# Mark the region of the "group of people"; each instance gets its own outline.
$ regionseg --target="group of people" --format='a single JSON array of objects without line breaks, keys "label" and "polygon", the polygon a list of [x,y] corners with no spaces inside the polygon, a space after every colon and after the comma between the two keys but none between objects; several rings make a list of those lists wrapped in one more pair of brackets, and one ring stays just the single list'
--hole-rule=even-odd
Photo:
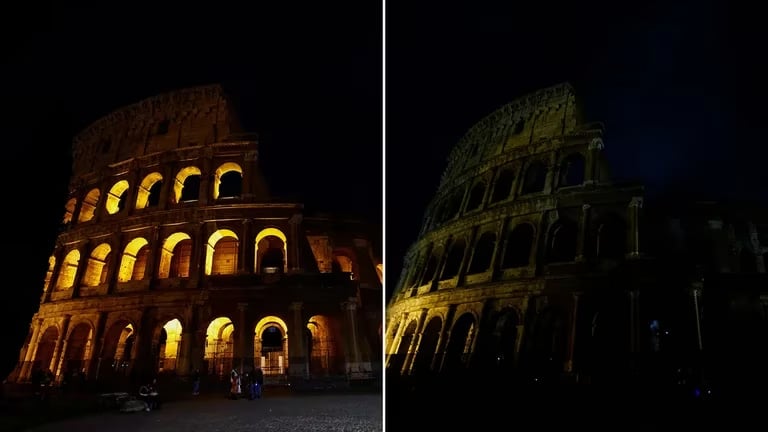
[{"label": "group of people", "polygon": [[242,397],[244,393],[247,393],[249,400],[261,398],[264,381],[264,375],[262,369],[257,367],[254,367],[247,371],[238,372],[236,368],[233,368],[230,373],[230,399],[238,399]]}]

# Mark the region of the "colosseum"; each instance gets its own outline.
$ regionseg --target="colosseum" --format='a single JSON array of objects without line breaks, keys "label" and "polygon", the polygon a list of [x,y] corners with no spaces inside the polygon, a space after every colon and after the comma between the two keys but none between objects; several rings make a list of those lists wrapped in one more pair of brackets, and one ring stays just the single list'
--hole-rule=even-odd
[{"label": "colosseum", "polygon": [[72,373],[93,382],[124,382],[149,376],[186,376],[196,369],[211,376],[228,378],[231,369],[263,368],[267,382],[293,382],[317,378],[368,379],[381,372],[382,265],[377,226],[363,221],[305,213],[303,204],[272,198],[261,171],[257,135],[243,132],[232,104],[220,84],[181,90],[153,97],[115,111],[92,124],[74,138],[72,171],[61,229],[51,255],[38,310],[32,318],[29,333],[9,382],[27,382],[37,373],[50,371],[59,382]]},{"label": "colosseum", "polygon": [[[496,110],[471,128],[453,149],[436,194],[427,209],[419,237],[405,256],[402,273],[387,307],[386,366],[388,374],[401,379],[460,373],[506,374],[536,381],[570,378],[590,381],[597,375],[629,366],[642,344],[640,337],[647,332],[639,328],[638,292],[642,288],[658,285],[638,233],[643,216],[644,188],[640,184],[612,182],[604,152],[603,124],[582,122],[582,110],[571,85],[563,84],[530,93]],[[654,289],[643,295],[652,299]]]}]

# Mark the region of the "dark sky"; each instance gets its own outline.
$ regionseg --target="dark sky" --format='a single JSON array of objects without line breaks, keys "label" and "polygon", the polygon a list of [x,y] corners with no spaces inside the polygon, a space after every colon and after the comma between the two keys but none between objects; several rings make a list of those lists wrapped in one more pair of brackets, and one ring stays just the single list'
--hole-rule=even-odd
[{"label": "dark sky", "polygon": [[41,296],[42,283],[66,199],[72,137],[92,122],[118,108],[162,92],[190,86],[221,83],[233,97],[246,130],[259,133],[261,165],[274,196],[290,196],[305,203],[306,210],[342,213],[382,223],[382,75],[381,6],[374,2],[360,2],[356,6],[325,4],[318,6],[288,4],[266,10],[185,7],[182,11],[155,5],[149,8],[129,5],[121,9],[44,9],[1,14],[3,58],[2,62],[4,127],[7,134],[3,149],[7,198],[2,216],[6,232],[6,275],[16,282],[6,281],[5,292],[16,298],[2,303],[2,323],[8,331],[0,372],[3,378],[14,364]]},{"label": "dark sky", "polygon": [[757,15],[722,2],[706,0],[682,2],[498,2],[499,6],[481,2],[453,6],[388,2],[386,17],[386,201],[387,289],[389,295],[400,274],[403,254],[417,237],[425,207],[435,192],[450,149],[470,126],[497,108],[525,93],[569,80],[586,106],[587,121],[602,121],[606,128],[605,145],[615,178],[644,181],[651,198],[677,192],[684,198],[738,199],[760,197],[768,200],[766,164],[766,92],[764,59],[766,32]]}]

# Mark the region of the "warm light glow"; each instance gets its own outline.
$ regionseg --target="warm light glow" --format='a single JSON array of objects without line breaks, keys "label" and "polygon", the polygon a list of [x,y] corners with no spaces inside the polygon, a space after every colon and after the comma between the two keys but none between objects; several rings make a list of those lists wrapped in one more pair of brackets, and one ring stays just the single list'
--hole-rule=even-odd
[{"label": "warm light glow", "polygon": [[122,198],[123,193],[129,188],[129,184],[127,180],[121,180],[114,184],[107,195],[107,200],[105,205],[106,209],[109,214],[114,214],[120,211]]},{"label": "warm light glow", "polygon": [[261,252],[265,252],[259,250],[259,244],[261,240],[269,236],[274,236],[282,240],[283,244],[283,250],[284,272],[287,272],[288,268],[287,251],[287,239],[284,233],[279,229],[270,227],[264,229],[257,234],[255,241],[256,250],[255,259],[255,267],[259,272],[259,264],[258,260]]},{"label": "warm light glow", "polygon": [[125,282],[131,280],[133,275],[135,265],[138,253],[144,246],[148,245],[148,241],[144,238],[140,237],[130,241],[124,250],[120,267],[118,278],[118,282]]},{"label": "warm light glow", "polygon": [[[233,348],[232,343],[232,335],[234,328],[232,321],[226,317],[219,317],[211,321],[207,328],[206,335],[205,359],[208,360],[231,357]],[[229,371],[218,370],[217,373],[223,374]]]},{"label": "warm light glow", "polygon": [[137,209],[142,209],[147,207],[149,202],[150,191],[154,184],[163,179],[161,174],[157,172],[153,172],[145,176],[138,188],[137,192],[136,205],[135,205]]},{"label": "warm light glow", "polygon": [[93,251],[89,260],[83,282],[87,286],[97,286],[104,282],[104,275],[106,262],[106,258],[111,251],[110,245],[106,243],[100,243]]},{"label": "warm light glow", "polygon": [[100,197],[100,193],[99,189],[95,188],[88,192],[88,193],[83,201],[79,214],[78,222],[83,222],[90,221],[94,216],[96,207],[98,203]]},{"label": "warm light glow", "polygon": [[213,198],[218,199],[220,193],[219,189],[221,182],[221,176],[229,172],[233,171],[237,172],[242,176],[243,172],[241,167],[237,164],[233,162],[228,162],[223,164],[216,170],[214,180]]},{"label": "warm light glow", "polygon": [[342,255],[334,255],[334,258],[339,265],[341,272],[349,273],[353,271],[353,264],[352,260],[348,256]]},{"label": "warm light glow", "polygon": [[181,169],[175,178],[173,187],[174,191],[174,197],[176,203],[180,202],[184,185],[184,183],[189,176],[194,175],[201,175],[201,171],[198,167],[192,166]]},{"label": "warm light glow", "polygon": [[[165,324],[163,328],[165,329],[167,338],[165,343],[164,358],[167,359],[176,359],[181,338],[182,328],[181,322],[177,319],[173,319]],[[169,368],[164,366],[164,370],[168,370]]]},{"label": "warm light glow", "polygon": [[80,253],[78,250],[74,249],[67,254],[62,264],[56,286],[56,289],[67,289],[73,286],[80,258]]},{"label": "warm light glow", "polygon": [[[267,316],[260,319],[255,328],[254,335],[254,357],[259,359],[258,363],[264,370],[266,374],[281,374],[288,366],[288,360],[287,356],[288,350],[288,330],[285,322],[280,318],[276,316]],[[265,353],[263,350],[263,343],[262,338],[264,331],[271,327],[276,327],[280,329],[282,337],[281,350],[277,352],[273,351]]]},{"label": "warm light glow", "polygon": [[214,253],[216,244],[223,238],[228,237],[235,238],[233,239],[238,240],[237,235],[232,231],[228,229],[219,229],[210,236],[206,245],[206,252],[205,275],[212,275]]},{"label": "warm light glow", "polygon": [[377,275],[381,283],[383,284],[383,263],[382,265],[381,263],[376,265],[376,269]]},{"label": "warm light glow", "polygon": [[66,224],[71,222],[75,209],[77,201],[76,198],[70,198],[67,202],[65,206],[65,214],[62,223]]},{"label": "warm light glow", "polygon": [[50,288],[50,284],[54,268],[55,268],[56,260],[54,255],[49,256],[49,265],[48,269],[46,273],[44,284],[44,292],[47,292]]},{"label": "warm light glow", "polygon": [[172,259],[174,255],[174,250],[179,242],[183,240],[191,240],[191,237],[186,233],[180,232],[176,232],[166,238],[161,249],[161,256],[158,274],[158,278],[166,278],[170,277],[170,270]]}]

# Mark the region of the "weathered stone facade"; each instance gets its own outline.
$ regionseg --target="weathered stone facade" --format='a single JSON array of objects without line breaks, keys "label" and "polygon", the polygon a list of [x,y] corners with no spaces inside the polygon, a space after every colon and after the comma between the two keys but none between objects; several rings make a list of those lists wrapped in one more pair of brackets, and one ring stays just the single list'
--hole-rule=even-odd
[{"label": "weathered stone facade", "polygon": [[[608,355],[615,351],[624,353],[639,350],[637,319],[623,319],[637,313],[637,290],[650,275],[644,269],[648,264],[639,237],[644,191],[641,185],[612,183],[604,155],[602,125],[582,123],[572,86],[565,84],[535,92],[506,105],[479,122],[462,138],[451,154],[437,194],[427,210],[421,234],[406,256],[404,269],[387,310],[386,361],[388,372],[411,376],[472,370],[505,372],[525,370],[539,379],[565,374],[586,374],[599,361],[594,354]],[[619,331],[627,336],[617,343]]]},{"label": "weathered stone facade", "polygon": [[49,370],[60,380],[65,373],[84,373],[89,380],[104,381],[162,373],[186,375],[196,368],[211,375],[224,376],[233,368],[262,367],[268,379],[344,376],[369,376],[381,368],[381,256],[372,226],[359,221],[305,215],[302,204],[272,199],[259,167],[257,136],[242,132],[222,87],[216,85],[187,89],[154,97],[121,109],[95,122],[73,140],[73,170],[62,228],[53,251],[38,312],[34,316],[18,365],[9,378],[10,382],[27,382],[36,370]]}]

